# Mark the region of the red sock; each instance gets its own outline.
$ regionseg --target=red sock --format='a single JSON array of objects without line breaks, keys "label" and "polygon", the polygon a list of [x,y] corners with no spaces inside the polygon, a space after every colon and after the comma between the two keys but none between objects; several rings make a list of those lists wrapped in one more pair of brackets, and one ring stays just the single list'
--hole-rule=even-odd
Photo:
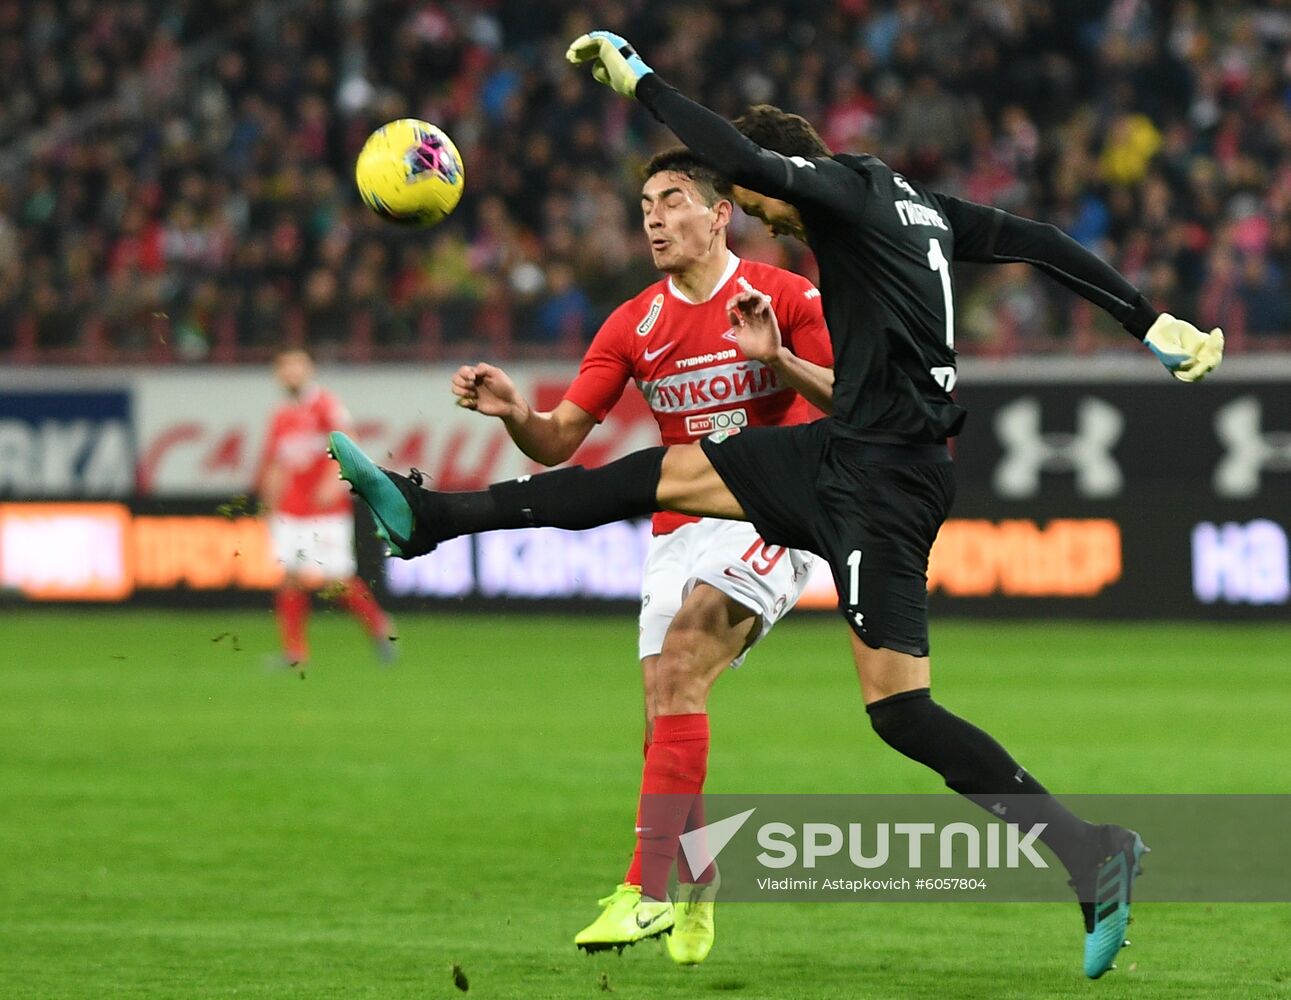
[{"label": "red sock", "polygon": [[[711,864],[697,876],[692,873],[685,852],[680,850],[677,857],[678,879],[680,883],[699,884],[707,884],[713,882],[716,874],[716,864]],[[685,832],[699,829],[706,825],[702,794],[695,797],[685,823]]]},{"label": "red sock", "polygon": [[666,900],[668,879],[677,856],[680,836],[684,829],[696,796],[701,794],[706,773],[709,744],[709,726],[707,713],[657,716],[643,775],[638,840],[641,853],[642,893],[649,898]]},{"label": "red sock", "polygon": [[345,609],[359,619],[370,636],[377,638],[384,636],[388,629],[387,619],[365,582],[356,575],[347,581],[337,600]]},{"label": "red sock", "polygon": [[[639,838],[635,840],[634,851],[630,864],[623,880],[625,884],[641,887],[641,853]],[[648,758],[651,741],[649,727],[643,737],[643,758]],[[639,804],[636,823],[637,828],[641,827],[640,804]]]},{"label": "red sock", "polygon": [[310,611],[310,598],[308,592],[292,587],[284,587],[275,593],[275,610],[280,632],[283,654],[292,664],[307,661],[309,651],[305,633],[305,627]]}]

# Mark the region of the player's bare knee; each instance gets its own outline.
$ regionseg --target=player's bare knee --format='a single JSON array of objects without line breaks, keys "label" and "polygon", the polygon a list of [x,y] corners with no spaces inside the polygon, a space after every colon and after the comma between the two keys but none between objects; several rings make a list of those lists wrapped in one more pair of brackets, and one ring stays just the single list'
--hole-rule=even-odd
[{"label": "player's bare knee", "polygon": [[669,639],[658,659],[655,670],[654,698],[657,704],[676,688],[687,683],[690,678],[704,675],[706,662],[705,646],[711,644],[711,634],[702,629],[691,629],[674,626],[669,633]]},{"label": "player's bare knee", "polygon": [[656,666],[654,707],[658,716],[702,711],[715,671],[707,650],[711,646],[712,635],[703,630],[678,629],[674,624],[668,636],[675,641],[665,646]]}]

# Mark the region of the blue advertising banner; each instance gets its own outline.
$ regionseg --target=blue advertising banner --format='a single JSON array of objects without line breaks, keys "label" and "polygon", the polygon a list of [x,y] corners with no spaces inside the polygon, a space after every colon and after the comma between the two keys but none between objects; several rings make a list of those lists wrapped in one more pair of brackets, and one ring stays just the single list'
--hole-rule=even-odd
[{"label": "blue advertising banner", "polygon": [[129,497],[135,490],[135,453],[130,394],[126,391],[0,391],[0,499]]}]

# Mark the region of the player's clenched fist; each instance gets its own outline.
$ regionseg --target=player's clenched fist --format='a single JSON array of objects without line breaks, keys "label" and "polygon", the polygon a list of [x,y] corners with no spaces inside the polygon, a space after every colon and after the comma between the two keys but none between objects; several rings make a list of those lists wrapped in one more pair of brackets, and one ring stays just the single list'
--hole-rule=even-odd
[{"label": "player's clenched fist", "polygon": [[515,416],[520,403],[519,395],[512,380],[501,368],[485,363],[460,367],[452,378],[451,388],[459,407],[476,411],[485,415],[506,418]]},{"label": "player's clenched fist", "polygon": [[758,291],[746,289],[733,295],[726,303],[726,309],[736,337],[738,345],[748,359],[769,364],[776,360],[782,348],[782,337],[770,297]]}]

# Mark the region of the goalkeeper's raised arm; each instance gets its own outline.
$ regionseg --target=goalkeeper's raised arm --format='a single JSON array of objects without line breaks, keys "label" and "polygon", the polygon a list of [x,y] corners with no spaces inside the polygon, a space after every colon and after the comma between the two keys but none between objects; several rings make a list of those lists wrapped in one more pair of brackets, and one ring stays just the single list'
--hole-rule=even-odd
[{"label": "goalkeeper's raised arm", "polygon": [[[660,79],[625,39],[607,31],[594,31],[575,40],[566,53],[570,63],[591,65],[594,78],[624,96],[635,97],[703,160],[734,183],[734,199],[746,212],[764,220],[775,233],[788,233],[811,243],[819,260],[825,244],[849,245],[860,233],[861,243],[873,242],[872,253],[880,255],[889,215],[907,209],[899,218],[903,227],[933,225],[953,234],[948,258],[992,263],[1027,262],[1114,316],[1181,381],[1197,381],[1222,360],[1223,334],[1216,328],[1207,335],[1188,322],[1160,312],[1115,269],[1054,226],[1015,216],[1000,210],[932,192],[896,174],[875,156],[833,155],[807,120],[769,106],[756,106],[734,124],[683,95]],[[844,281],[873,280],[875,260],[867,260]],[[851,330],[837,329],[841,311],[825,306],[834,339],[851,336]],[[822,292],[828,283],[822,273]]]},{"label": "goalkeeper's raised arm", "polygon": [[770,196],[792,200],[813,200],[847,213],[853,206],[847,196],[847,185],[841,176],[831,179],[832,166],[818,163],[805,164],[802,157],[790,157],[763,147],[746,137],[728,120],[687,97],[663,81],[620,35],[596,30],[575,40],[567,50],[567,59],[574,64],[591,63],[594,78],[624,96],[636,98],[698,156],[733,183]]}]

